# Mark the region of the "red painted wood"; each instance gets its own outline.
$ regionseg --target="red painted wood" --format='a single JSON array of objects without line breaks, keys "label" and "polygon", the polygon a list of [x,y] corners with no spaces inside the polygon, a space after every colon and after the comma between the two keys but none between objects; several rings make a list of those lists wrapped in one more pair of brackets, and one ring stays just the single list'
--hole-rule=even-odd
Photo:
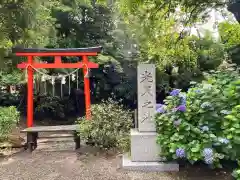
[{"label": "red painted wood", "polygon": [[[95,56],[99,53],[95,52],[32,52],[30,53],[18,52],[17,51],[16,56],[26,56],[28,57],[28,61],[27,63],[23,62],[23,63],[17,65],[17,67],[23,69],[23,68],[27,68],[28,78],[28,87],[27,108],[27,126],[32,128],[33,124],[33,68],[37,68],[35,69],[42,68],[83,68],[84,75],[86,75],[88,70],[87,67],[90,68],[98,68],[99,66],[98,64],[91,62],[88,61],[88,57],[86,56]],[[85,95],[86,115],[86,119],[90,120],[91,118],[91,107],[90,86],[90,82],[89,77],[84,77],[84,91]],[[55,62],[50,64],[40,63],[34,63],[33,60],[33,56],[54,56],[55,58]],[[82,62],[74,63],[62,63],[61,60],[61,56],[80,56],[84,57]],[[30,65],[32,66],[27,66]]]},{"label": "red painted wood", "polygon": [[55,64],[61,64],[62,63],[61,60],[61,56],[55,56]]},{"label": "red painted wood", "polygon": [[[28,67],[27,71],[28,77],[28,83],[27,100],[27,127],[32,127],[33,125],[33,71],[32,67]],[[28,56],[28,64],[32,64],[33,62],[33,58],[32,56]]]},{"label": "red painted wood", "polygon": [[[91,119],[91,104],[90,89],[90,82],[89,77],[86,77],[86,75],[88,72],[87,73],[88,69],[85,67],[83,67],[84,81],[84,89],[85,99],[86,115],[86,119],[89,120]],[[89,62],[88,63],[88,58],[87,56],[83,56],[83,63],[88,64]]]},{"label": "red painted wood", "polygon": [[[73,63],[66,63],[54,62],[56,63],[51,63],[47,64],[43,63],[33,63],[32,66],[37,69],[41,69],[42,68],[46,69],[53,68],[83,68],[81,67],[85,66],[83,62]],[[89,62],[86,64],[88,67],[89,68],[97,68],[100,66],[97,63]],[[24,62],[22,63],[17,65],[17,67],[23,69],[27,67],[28,65],[29,64]]]},{"label": "red painted wood", "polygon": [[96,56],[97,54],[97,52],[36,52],[26,53],[22,52],[18,52],[17,51],[16,56],[51,56],[49,57],[54,56]]}]

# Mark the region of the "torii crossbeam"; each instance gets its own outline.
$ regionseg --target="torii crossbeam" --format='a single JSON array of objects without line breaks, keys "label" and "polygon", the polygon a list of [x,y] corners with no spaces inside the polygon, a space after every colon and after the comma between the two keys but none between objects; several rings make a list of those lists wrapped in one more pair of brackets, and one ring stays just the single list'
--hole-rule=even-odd
[{"label": "torii crossbeam", "polygon": [[[28,79],[27,104],[27,127],[33,127],[33,76],[34,70],[33,68],[37,69],[46,68],[83,68],[84,78],[84,87],[85,101],[86,113],[86,117],[89,121],[91,118],[91,107],[90,90],[90,86],[89,77],[84,76],[88,73],[88,68],[98,68],[99,66],[98,64],[88,61],[88,56],[97,56],[97,54],[101,52],[102,48],[100,45],[99,47],[79,48],[56,49],[40,48],[12,48],[13,53],[17,56],[26,56],[28,60],[25,62],[18,64],[17,67],[23,69],[27,68]],[[61,56],[82,56],[82,62],[72,63],[61,63]],[[40,63],[34,62],[34,56],[52,56],[56,59],[54,63]]]}]

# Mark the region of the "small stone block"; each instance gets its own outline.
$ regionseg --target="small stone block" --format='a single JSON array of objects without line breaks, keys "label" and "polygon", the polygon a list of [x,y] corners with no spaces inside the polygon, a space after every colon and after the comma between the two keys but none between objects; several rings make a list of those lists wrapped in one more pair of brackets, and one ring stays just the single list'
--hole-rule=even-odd
[{"label": "small stone block", "polygon": [[161,161],[160,154],[161,150],[159,145],[156,143],[157,137],[157,133],[155,132],[140,132],[136,129],[131,129],[131,160],[133,161],[150,162]]},{"label": "small stone block", "polygon": [[179,164],[178,164],[174,162],[134,162],[129,158],[127,154],[124,154],[122,158],[122,168],[125,170],[136,171],[153,172],[168,172],[179,171]]}]

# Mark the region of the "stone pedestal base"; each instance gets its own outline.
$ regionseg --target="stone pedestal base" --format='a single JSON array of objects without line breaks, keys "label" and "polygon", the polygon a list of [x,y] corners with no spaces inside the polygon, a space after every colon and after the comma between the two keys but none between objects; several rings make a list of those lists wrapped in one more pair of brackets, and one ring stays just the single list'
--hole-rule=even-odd
[{"label": "stone pedestal base", "polygon": [[177,163],[173,162],[163,162],[163,160],[160,156],[160,146],[156,143],[157,137],[157,136],[156,132],[139,132],[138,129],[131,129],[131,154],[129,157],[127,154],[123,155],[122,160],[122,168],[127,170],[138,171],[154,171],[158,172],[169,171],[179,171],[179,166]]},{"label": "stone pedestal base", "polygon": [[136,129],[131,129],[131,161],[140,162],[152,162],[159,161],[163,160],[160,157],[160,148],[158,144],[156,143],[157,137],[157,136],[156,132],[140,132]]},{"label": "stone pedestal base", "polygon": [[135,162],[131,161],[131,159],[125,153],[122,158],[122,168],[126,170],[135,171],[153,172],[164,172],[175,171],[179,171],[179,165],[177,163],[171,162]]}]

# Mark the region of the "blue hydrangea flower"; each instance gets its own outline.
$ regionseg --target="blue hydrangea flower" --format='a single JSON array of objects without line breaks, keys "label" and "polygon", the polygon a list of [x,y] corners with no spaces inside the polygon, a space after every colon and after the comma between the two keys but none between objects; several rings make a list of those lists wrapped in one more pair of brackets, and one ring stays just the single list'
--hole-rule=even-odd
[{"label": "blue hydrangea flower", "polygon": [[178,120],[177,120],[173,122],[174,126],[179,126],[180,125],[182,120],[180,119]]},{"label": "blue hydrangea flower", "polygon": [[198,94],[201,93],[201,90],[197,89],[193,91]]},{"label": "blue hydrangea flower", "polygon": [[156,110],[157,110],[163,106],[163,104],[156,104]]},{"label": "blue hydrangea flower", "polygon": [[232,111],[222,110],[221,109],[220,113],[226,115],[230,114],[231,112]]},{"label": "blue hydrangea flower", "polygon": [[181,104],[184,105],[186,104],[186,98],[187,98],[185,93],[180,93],[179,96],[181,99]]},{"label": "blue hydrangea flower", "polygon": [[186,105],[186,99],[182,99],[181,102],[182,105]]},{"label": "blue hydrangea flower", "polygon": [[165,113],[166,111],[166,106],[164,105],[162,106],[161,107],[157,109],[157,113]]},{"label": "blue hydrangea flower", "polygon": [[218,141],[223,144],[228,144],[229,142],[229,140],[225,138],[220,137],[219,136]]},{"label": "blue hydrangea flower", "polygon": [[201,104],[201,108],[205,109],[206,108],[211,108],[212,106],[210,102],[205,102]]},{"label": "blue hydrangea flower", "polygon": [[203,129],[201,130],[205,132],[209,131],[209,127],[208,126],[204,126],[200,129]]},{"label": "blue hydrangea flower", "polygon": [[179,89],[175,89],[170,92],[170,96],[178,96],[181,90]]},{"label": "blue hydrangea flower", "polygon": [[178,148],[176,151],[176,155],[178,158],[182,158],[186,157],[185,150],[182,148]]},{"label": "blue hydrangea flower", "polygon": [[212,157],[213,155],[213,150],[210,148],[204,148],[203,152],[203,156],[206,157]]},{"label": "blue hydrangea flower", "polygon": [[177,110],[183,112],[187,111],[186,110],[186,106],[185,105],[181,105],[177,107]]},{"label": "blue hydrangea flower", "polygon": [[214,158],[212,157],[207,157],[205,158],[204,159],[205,163],[209,165],[213,164]]},{"label": "blue hydrangea flower", "polygon": [[186,94],[184,93],[180,93],[179,96],[181,98],[186,99]]},{"label": "blue hydrangea flower", "polygon": [[213,152],[214,151],[210,148],[205,148],[203,151],[204,160],[206,164],[212,164],[214,159]]}]

